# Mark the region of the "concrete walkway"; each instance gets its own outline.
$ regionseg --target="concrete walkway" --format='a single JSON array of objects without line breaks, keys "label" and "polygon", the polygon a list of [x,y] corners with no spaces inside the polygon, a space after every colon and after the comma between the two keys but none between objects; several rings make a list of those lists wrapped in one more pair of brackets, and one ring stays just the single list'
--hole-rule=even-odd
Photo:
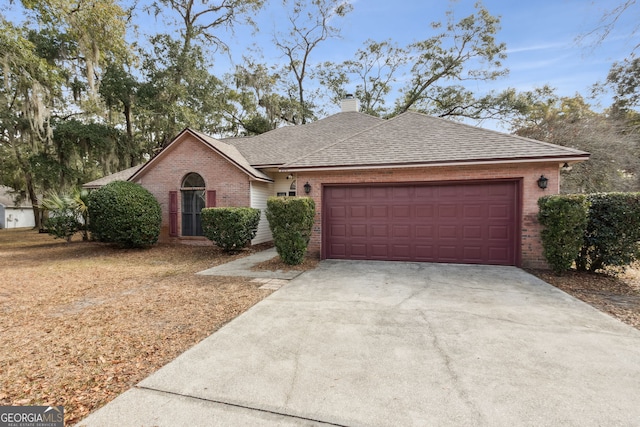
[{"label": "concrete walkway", "polygon": [[306,426],[310,425],[381,426],[640,426],[640,332],[598,311],[517,268],[406,263],[323,261],[317,269],[303,274],[80,423],[89,426]]},{"label": "concrete walkway", "polygon": [[198,273],[200,275],[229,276],[234,276],[277,279],[290,280],[300,275],[303,271],[285,271],[281,270],[273,271],[267,271],[251,270],[251,268],[260,263],[271,259],[278,255],[275,248],[271,248],[266,250],[258,252],[249,256],[208,269]]}]

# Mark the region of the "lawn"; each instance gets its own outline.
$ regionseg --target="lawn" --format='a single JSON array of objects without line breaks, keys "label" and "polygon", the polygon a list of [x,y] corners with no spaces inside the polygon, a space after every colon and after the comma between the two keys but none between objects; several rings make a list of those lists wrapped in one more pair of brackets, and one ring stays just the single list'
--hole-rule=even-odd
[{"label": "lawn", "polygon": [[245,278],[198,276],[193,273],[247,254],[248,250],[231,258],[212,246],[158,245],[149,249],[120,249],[100,243],[75,241],[69,244],[33,230],[4,230],[0,232],[0,334],[2,341],[0,352],[0,405],[63,405],[65,409],[65,426],[76,423],[90,412],[100,407],[215,331],[271,293]]}]

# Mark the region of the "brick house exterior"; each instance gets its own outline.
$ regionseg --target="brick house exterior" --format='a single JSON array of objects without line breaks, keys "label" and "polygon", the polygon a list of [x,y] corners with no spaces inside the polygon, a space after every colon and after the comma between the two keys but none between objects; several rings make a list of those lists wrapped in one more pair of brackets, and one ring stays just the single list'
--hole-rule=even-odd
[{"label": "brick house exterior", "polygon": [[[280,128],[255,137],[220,140],[186,129],[155,157],[141,167],[125,171],[116,178],[137,182],[149,190],[160,202],[163,213],[161,240],[204,241],[203,237],[185,236],[185,199],[191,189],[181,187],[189,174],[198,174],[204,182],[204,188],[197,188],[205,206],[249,206],[261,208],[263,216],[254,244],[269,241],[271,237],[264,211],[268,197],[279,195],[306,195],[303,186],[309,184],[309,194],[316,202],[316,218],[309,249],[325,258],[371,259],[502,264],[530,267],[545,267],[541,248],[537,201],[540,196],[559,193],[560,166],[588,159],[589,153],[409,112],[387,121],[354,111],[353,102],[348,101],[342,112],[307,125]],[[368,196],[360,201],[354,196],[339,203],[327,194],[341,194],[343,189]],[[84,186],[94,189],[114,179],[106,177]],[[378,194],[404,195],[402,199],[376,200]],[[541,190],[537,181],[542,175],[548,179],[548,187]],[[421,214],[440,215],[431,225]],[[423,194],[437,194],[441,199],[431,201]],[[341,219],[324,209],[347,216]],[[504,240],[492,247],[491,239]]]}]

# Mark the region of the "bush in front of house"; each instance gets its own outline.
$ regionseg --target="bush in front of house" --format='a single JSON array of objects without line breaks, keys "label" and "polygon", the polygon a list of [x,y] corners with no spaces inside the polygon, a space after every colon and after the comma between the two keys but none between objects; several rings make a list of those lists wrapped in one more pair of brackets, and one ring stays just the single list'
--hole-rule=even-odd
[{"label": "bush in front of house", "polygon": [[73,235],[83,228],[83,224],[78,220],[81,216],[80,202],[73,197],[75,196],[68,194],[59,194],[51,191],[41,202],[41,207],[48,211],[48,216],[44,221],[44,226],[48,233],[56,238],[60,238],[70,242]]},{"label": "bush in front of house", "polygon": [[588,215],[588,219],[582,248],[576,260],[576,266],[578,270],[594,272],[608,267],[620,267],[624,268],[640,258],[640,193],[599,193],[586,196],[590,204]]},{"label": "bush in front of house", "polygon": [[159,203],[151,193],[140,185],[125,181],[115,181],[91,192],[88,198],[88,207],[90,222],[90,230],[95,239],[104,242],[114,243],[127,247],[142,247],[151,245],[156,243],[160,234],[161,222],[161,209]]},{"label": "bush in front of house", "polygon": [[201,210],[201,220],[203,232],[206,237],[226,252],[235,252],[245,247],[249,241],[255,237],[260,219],[260,209],[245,207],[217,207],[215,208],[206,208]]},{"label": "bush in front of house", "polygon": [[544,226],[541,235],[544,256],[553,271],[559,274],[570,269],[574,261],[580,253],[587,224],[588,212],[588,201],[584,195],[552,195],[543,197],[538,200],[539,211],[538,218],[540,224]]},{"label": "bush in front of house", "polygon": [[310,239],[315,216],[315,202],[309,197],[299,197],[294,198],[284,197],[270,197],[267,202],[267,209],[266,214],[273,237],[275,246],[278,253],[283,262],[289,265],[297,265],[303,262]]}]

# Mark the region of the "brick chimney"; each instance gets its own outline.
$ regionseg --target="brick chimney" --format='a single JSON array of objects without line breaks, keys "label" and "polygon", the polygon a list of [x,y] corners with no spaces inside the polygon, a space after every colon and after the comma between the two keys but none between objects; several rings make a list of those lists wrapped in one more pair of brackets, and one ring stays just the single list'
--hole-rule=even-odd
[{"label": "brick chimney", "polygon": [[347,94],[343,100],[341,102],[341,112],[359,112],[359,100],[356,98],[351,94]]}]

